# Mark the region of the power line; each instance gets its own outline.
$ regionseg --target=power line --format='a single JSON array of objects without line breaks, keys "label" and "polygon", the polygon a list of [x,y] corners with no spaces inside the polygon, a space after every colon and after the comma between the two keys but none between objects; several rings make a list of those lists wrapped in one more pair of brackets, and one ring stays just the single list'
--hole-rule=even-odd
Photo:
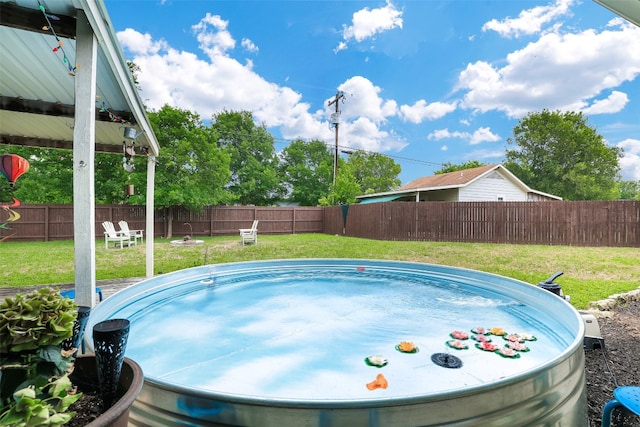
[{"label": "power line", "polygon": [[[342,145],[338,145],[338,149],[342,151],[349,151],[353,152],[358,151],[362,151],[369,154],[378,154],[397,160],[433,166],[444,166],[444,163],[433,162],[412,158],[381,153],[374,151]],[[289,139],[272,137],[274,136],[270,134],[275,144],[288,144],[299,140],[305,142],[309,140],[302,138]],[[245,137],[250,137],[255,135],[224,131],[226,132],[221,132],[223,136],[230,137],[236,136]],[[328,148],[335,148],[333,143],[323,141],[319,139],[311,139],[323,142]]]},{"label": "power line", "polygon": [[[431,162],[424,160],[409,158],[408,157],[396,156],[387,154],[379,153],[375,151],[367,150],[356,148],[344,146],[339,146],[343,152],[349,152],[345,154],[350,154],[356,151],[360,151],[364,152],[368,154],[377,154],[391,158],[406,161],[428,165],[440,166],[444,166],[444,164],[435,162]],[[330,146],[329,142],[324,145]]]}]

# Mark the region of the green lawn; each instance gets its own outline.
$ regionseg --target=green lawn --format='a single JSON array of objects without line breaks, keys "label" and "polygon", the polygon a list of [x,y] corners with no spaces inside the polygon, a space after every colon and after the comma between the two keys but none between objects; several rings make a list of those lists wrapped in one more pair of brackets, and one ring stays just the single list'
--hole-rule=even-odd
[{"label": "green lawn", "polygon": [[[172,247],[168,239],[155,239],[155,273],[159,274],[206,264],[271,259],[302,258],[349,258],[398,260],[455,266],[479,270],[510,277],[534,284],[546,279],[557,270],[565,273],[558,280],[576,308],[586,308],[590,302],[640,287],[640,248],[612,248],[460,243],[379,241],[319,234],[295,235],[259,236],[259,244],[242,247],[238,236],[213,237],[197,237],[205,242],[201,246]],[[74,250],[72,241],[36,242],[23,243],[7,241],[0,243],[0,287],[13,287],[74,282]],[[145,276],[145,245],[122,249],[104,249],[104,240],[96,240],[97,280],[131,277]]]}]

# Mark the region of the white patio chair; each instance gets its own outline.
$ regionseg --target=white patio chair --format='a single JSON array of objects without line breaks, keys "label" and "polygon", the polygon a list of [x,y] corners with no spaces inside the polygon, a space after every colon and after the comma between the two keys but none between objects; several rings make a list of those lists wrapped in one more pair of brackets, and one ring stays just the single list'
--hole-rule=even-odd
[{"label": "white patio chair", "polygon": [[257,237],[258,231],[257,229],[259,220],[254,220],[251,228],[245,229],[239,229],[241,239],[243,247],[247,243],[252,243],[257,244]]},{"label": "white patio chair", "polygon": [[109,246],[109,242],[114,242],[114,247],[119,244],[121,250],[125,245],[130,246],[132,239],[128,234],[124,234],[120,232],[115,230],[114,224],[110,221],[103,221],[102,225],[104,229],[105,243],[105,247],[107,250]]},{"label": "white patio chair", "polygon": [[131,230],[129,227],[127,222],[123,220],[122,220],[120,221],[119,222],[120,232],[121,232],[128,235],[133,238],[133,244],[137,246],[137,241],[139,238],[142,244],[143,242],[144,230],[138,229],[140,230]]}]

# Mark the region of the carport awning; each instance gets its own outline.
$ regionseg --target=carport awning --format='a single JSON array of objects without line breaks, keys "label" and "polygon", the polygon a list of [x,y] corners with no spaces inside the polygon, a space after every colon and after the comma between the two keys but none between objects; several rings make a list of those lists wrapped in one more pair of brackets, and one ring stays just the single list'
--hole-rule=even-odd
[{"label": "carport awning", "polygon": [[387,202],[399,199],[400,198],[406,197],[406,194],[399,194],[395,195],[385,196],[363,199],[358,203],[361,204],[374,203]]}]

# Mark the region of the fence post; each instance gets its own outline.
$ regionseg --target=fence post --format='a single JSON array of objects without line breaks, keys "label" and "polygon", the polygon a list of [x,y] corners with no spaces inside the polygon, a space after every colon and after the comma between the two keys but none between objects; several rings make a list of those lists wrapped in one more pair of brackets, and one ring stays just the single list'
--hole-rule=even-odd
[{"label": "fence post", "polygon": [[210,237],[213,236],[213,231],[214,219],[213,221],[214,213],[214,207],[212,206],[207,207],[207,208],[209,212],[209,224],[210,222],[209,229],[209,235]]},{"label": "fence post", "polygon": [[418,203],[420,202],[415,202],[413,206],[414,208],[414,225],[415,223],[414,230],[414,236],[413,240],[422,240],[419,236],[419,220]]},{"label": "fence post", "polygon": [[49,241],[49,227],[50,223],[49,218],[49,208],[48,204],[45,208],[45,224],[44,226],[45,242]]}]

